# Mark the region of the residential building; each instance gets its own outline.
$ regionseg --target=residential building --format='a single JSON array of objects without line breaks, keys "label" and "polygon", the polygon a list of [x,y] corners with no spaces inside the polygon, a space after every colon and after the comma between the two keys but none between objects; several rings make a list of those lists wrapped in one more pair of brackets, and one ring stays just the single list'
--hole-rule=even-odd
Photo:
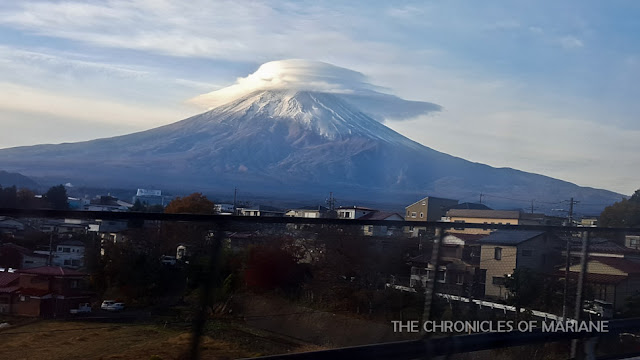
[{"label": "residential building", "polygon": [[640,235],[626,235],[625,238],[625,246],[628,248],[633,249],[640,250]]},{"label": "residential building", "polygon": [[445,215],[447,211],[458,204],[458,200],[433,197],[425,197],[406,207],[405,208],[405,220],[410,221],[438,221]]},{"label": "residential building", "polygon": [[137,190],[136,194],[131,201],[135,204],[138,199],[142,204],[149,206],[156,205],[160,205],[164,207],[166,205],[171,201],[172,197],[162,195],[162,190],[138,189]]},{"label": "residential building", "polygon": [[370,213],[378,211],[377,210],[365,207],[358,206],[348,207],[344,207],[342,206],[336,209],[338,219],[358,219]]},{"label": "residential building", "polygon": [[25,269],[47,265],[49,255],[39,254],[33,251],[24,247],[11,243],[0,245],[0,267],[6,268]]},{"label": "residential building", "polygon": [[[480,245],[477,241],[485,235],[477,234],[447,234],[443,239],[440,249],[440,263],[438,274],[438,292],[462,296],[469,296],[477,298],[484,296],[485,273],[479,269],[480,259]],[[425,286],[427,281],[433,280],[433,272],[434,266],[431,262],[431,255],[421,255],[411,259],[409,263],[411,267],[410,287]]]},{"label": "residential building", "polygon": [[55,233],[61,237],[71,237],[75,234],[86,234],[89,227],[88,223],[81,220],[73,219],[66,219],[62,220],[47,220],[39,224],[39,231],[46,233]]},{"label": "residential building", "polygon": [[[498,230],[477,241],[481,245],[480,262],[479,268],[485,272],[485,293],[486,297],[506,298],[508,294],[504,286],[504,276],[512,274],[516,268],[526,268],[539,273],[552,273],[554,265],[561,263],[561,255],[562,242],[554,236],[548,233],[540,231],[508,230]],[[507,216],[502,219],[509,219]]]},{"label": "residential building", "polygon": [[588,216],[590,217],[584,216],[580,221],[579,226],[586,227],[597,227],[598,221],[598,217],[596,216]]},{"label": "residential building", "polygon": [[30,228],[22,222],[12,218],[3,216],[0,216],[0,236],[3,236],[11,238],[23,238],[25,231]]},{"label": "residential building", "polygon": [[[442,221],[465,224],[464,223],[495,225],[537,225],[544,224],[546,219],[544,214],[532,214],[526,213],[516,210],[488,210],[466,209],[450,209],[446,214]],[[483,234],[489,234],[493,229],[489,226],[486,228],[466,228],[462,227],[452,229],[451,232],[459,232]]]},{"label": "residential building", "polygon": [[87,291],[88,285],[88,276],[80,272],[60,267],[47,266],[17,271],[19,278],[17,284],[5,290],[4,297],[9,294],[9,314],[37,317],[49,317],[66,316],[72,308],[76,308],[81,303],[89,302],[91,293]]},{"label": "residential building", "polygon": [[[628,297],[640,294],[640,248],[629,246],[622,246],[606,239],[598,238],[591,238],[590,244],[585,282],[590,289],[587,293],[595,299],[613,303],[616,311],[623,310]],[[581,265],[582,247],[582,239],[571,238],[570,249],[571,258],[569,278],[577,281]],[[555,276],[560,279],[565,279],[565,266],[560,266],[556,268]],[[634,240],[627,237],[627,242]],[[566,257],[566,250],[562,254]]]},{"label": "residential building", "polygon": [[241,216],[253,216],[274,217],[281,217],[285,214],[284,210],[272,206],[262,205],[250,207],[237,207],[237,214]]},{"label": "residential building", "polygon": [[[404,208],[405,210],[405,215],[404,217],[406,221],[439,221],[446,213],[450,209],[458,204],[458,200],[434,197],[425,197]],[[417,237],[421,234],[426,234],[426,227],[415,225],[417,226],[409,226],[405,228],[405,233],[411,237]]]},{"label": "residential building", "polygon": [[104,196],[100,196],[94,199],[90,200],[89,204],[85,205],[85,210],[90,211],[101,211],[122,212],[129,211],[133,204],[123,201],[109,195]]},{"label": "residential building", "polygon": [[219,204],[214,204],[214,212],[219,215],[233,215],[234,213],[234,205],[232,204],[227,204],[221,203]]},{"label": "residential building", "polygon": [[15,294],[20,287],[18,286],[19,280],[19,274],[14,272],[0,271],[0,314],[7,314],[11,313],[12,309],[12,301]]},{"label": "residential building", "polygon": [[303,207],[289,210],[285,213],[285,216],[290,217],[313,218],[324,218],[329,213],[329,209],[323,206],[311,206],[307,207]]},{"label": "residential building", "polygon": [[52,265],[70,268],[79,268],[84,266],[85,260],[85,246],[83,242],[76,240],[65,240],[57,245],[52,260]]},{"label": "residential building", "polygon": [[[392,226],[380,225],[363,225],[363,231],[365,236],[391,236],[396,232],[400,232],[401,228]],[[360,217],[359,220],[365,220],[388,221],[404,221],[403,217],[399,214],[391,212],[378,211],[374,211]]]},{"label": "residential building", "polygon": [[[640,262],[621,257],[603,256],[589,256],[587,263],[587,271],[585,279],[586,284],[590,289],[589,293],[596,299],[612,303],[616,311],[624,310],[628,298],[634,296],[640,295]],[[576,281],[579,275],[581,264],[578,263],[571,266],[569,270],[569,278]],[[559,278],[563,279],[565,275],[564,269],[558,269],[555,274]]]}]

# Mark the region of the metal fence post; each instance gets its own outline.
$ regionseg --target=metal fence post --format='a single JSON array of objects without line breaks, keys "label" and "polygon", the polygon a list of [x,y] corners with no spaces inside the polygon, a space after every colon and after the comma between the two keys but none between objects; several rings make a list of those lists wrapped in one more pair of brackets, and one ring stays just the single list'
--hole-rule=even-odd
[{"label": "metal fence post", "polygon": [[444,235],[444,230],[438,226],[435,230],[435,237],[433,241],[432,255],[430,262],[434,268],[434,273],[433,280],[430,281],[429,276],[427,278],[427,282],[425,288],[425,297],[422,321],[427,321],[431,318],[432,314],[433,303],[436,296],[436,285],[440,259],[440,248]]},{"label": "metal fence post", "polygon": [[[574,318],[576,321],[580,321],[582,313],[582,301],[585,284],[585,278],[587,274],[588,260],[590,241],[590,231],[582,231],[582,244],[580,264],[581,265],[578,280],[576,296],[575,311]],[[577,353],[578,339],[572,340],[570,358],[575,360]]]},{"label": "metal fence post", "polygon": [[216,272],[218,268],[218,261],[221,249],[224,226],[220,222],[214,223],[214,230],[209,232],[206,243],[209,251],[208,258],[208,265],[204,276],[202,277],[204,281],[198,311],[193,323],[193,330],[189,353],[189,359],[195,360],[199,358],[199,352],[201,336],[203,335],[208,315],[208,307],[212,298],[213,288],[213,283],[216,276]]}]

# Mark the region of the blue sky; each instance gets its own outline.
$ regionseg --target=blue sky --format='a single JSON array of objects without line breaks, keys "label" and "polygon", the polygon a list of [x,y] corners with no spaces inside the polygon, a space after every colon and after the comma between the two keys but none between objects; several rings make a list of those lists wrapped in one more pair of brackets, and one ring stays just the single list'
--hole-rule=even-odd
[{"label": "blue sky", "polygon": [[387,126],[429,147],[474,161],[536,172],[588,186],[604,188],[628,194],[640,187],[639,133],[640,41],[639,3],[630,1],[435,1],[431,2],[341,1],[188,1],[8,1],[0,3],[0,118],[7,131],[0,132],[0,147],[76,141],[123,134],[169,123],[203,111],[187,100],[232,84],[239,78],[254,72],[264,61],[297,58],[323,61],[363,73],[372,82],[405,99],[433,102],[444,107],[442,112],[405,121],[386,121]]}]

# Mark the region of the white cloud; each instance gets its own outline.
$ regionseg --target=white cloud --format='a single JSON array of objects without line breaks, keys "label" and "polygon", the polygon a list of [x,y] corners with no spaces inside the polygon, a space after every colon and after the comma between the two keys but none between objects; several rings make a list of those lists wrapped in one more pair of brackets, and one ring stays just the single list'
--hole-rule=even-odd
[{"label": "white cloud", "polygon": [[271,61],[262,65],[253,73],[245,77],[238,78],[235,84],[194,98],[190,102],[206,108],[216,107],[238,97],[255,91],[284,89],[291,90],[304,90],[331,93],[351,94],[374,90],[379,88],[369,83],[365,76],[361,73],[322,62],[297,59]]},{"label": "white cloud", "polygon": [[104,47],[130,49],[174,56],[210,58],[261,62],[286,57],[292,57],[292,48],[307,58],[319,59],[330,57],[325,50],[330,43],[333,53],[348,53],[362,57],[392,52],[380,51],[380,44],[356,41],[349,36],[351,26],[356,20],[346,18],[339,9],[321,9],[313,5],[293,3],[284,3],[276,8],[263,1],[253,1],[250,6],[242,2],[232,1],[212,1],[197,0],[178,3],[143,0],[123,1],[111,0],[102,2],[87,3],[73,2],[32,2],[16,3],[0,11],[0,23],[35,34],[73,40]]},{"label": "white cloud", "polygon": [[569,35],[568,36],[564,36],[558,39],[559,44],[564,48],[567,49],[571,49],[580,48],[584,46],[584,45],[583,41],[573,36]]},{"label": "white cloud", "polygon": [[[464,52],[454,55],[433,44],[474,38],[472,32],[487,28],[484,19],[508,19],[512,16],[519,21],[496,21],[493,28],[516,28],[541,36],[539,43],[551,48],[577,49],[585,46],[581,32],[558,25],[556,19],[545,14],[529,26],[524,12],[512,14],[508,6],[474,8],[406,6],[386,11],[387,18],[400,19],[390,25],[360,8],[349,12],[341,8],[286,2],[273,6],[264,1],[252,1],[251,6],[239,1],[196,1],[180,2],[144,0],[106,0],[90,2],[10,2],[0,5],[0,24],[30,34],[39,34],[44,37],[70,40],[79,48],[121,49],[179,57],[224,60],[254,64],[282,58],[308,58],[341,65],[360,71],[400,96],[442,104],[446,109],[437,116],[393,124],[394,128],[436,149],[481,162],[530,170],[590,185],[628,192],[636,186],[639,166],[635,162],[637,150],[630,135],[611,126],[598,127],[594,108],[606,114],[606,106],[590,99],[568,105],[558,105],[569,97],[550,87],[532,85],[533,79],[519,79],[510,76],[487,72],[482,63],[465,63]],[[98,124],[122,124],[139,115],[148,120],[131,120],[142,126],[180,119],[175,103],[187,97],[186,86],[195,94],[220,88],[218,81],[209,85],[206,79],[186,79],[147,68],[74,57],[58,56],[54,59],[26,53],[3,56],[0,48],[0,60],[5,71],[0,81],[22,87],[24,97],[34,90],[34,103],[30,108],[25,100],[14,111],[45,114],[50,103],[57,116],[71,116],[74,105],[86,112],[86,118]],[[96,108],[105,110],[114,117],[94,114],[86,105],[92,96],[78,97],[82,82],[89,93],[108,81],[95,74],[102,72],[121,82],[109,80],[103,97],[96,91]],[[256,79],[248,76],[218,95],[279,81],[292,82],[289,78]],[[425,24],[434,30],[431,34],[411,28],[405,32],[392,32],[409,24],[423,30]],[[349,80],[329,90],[342,92],[354,83]],[[55,86],[63,91],[71,83],[75,92],[56,93]],[[424,34],[439,41],[415,41]],[[122,99],[142,99],[141,104],[132,104]],[[61,74],[73,73],[72,81],[66,81]],[[123,114],[108,112],[111,104]],[[118,99],[111,97],[116,92],[122,93]],[[320,80],[315,86],[328,85]],[[151,96],[162,90],[164,95]],[[82,74],[91,74],[88,81]],[[75,114],[76,122],[83,121]]]}]

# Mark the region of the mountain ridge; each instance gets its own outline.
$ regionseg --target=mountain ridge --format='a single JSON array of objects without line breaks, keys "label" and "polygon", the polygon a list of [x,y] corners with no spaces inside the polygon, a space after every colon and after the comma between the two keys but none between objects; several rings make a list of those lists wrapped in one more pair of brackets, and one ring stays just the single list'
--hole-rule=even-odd
[{"label": "mountain ridge", "polygon": [[47,176],[78,184],[140,187],[149,184],[196,189],[220,189],[241,186],[269,193],[295,191],[303,194],[320,191],[344,191],[355,196],[407,197],[428,195],[460,198],[471,193],[497,193],[514,198],[528,197],[549,202],[572,197],[594,203],[610,203],[619,199],[621,195],[609,191],[582,187],[546,176],[508,168],[496,168],[443,153],[413,141],[385,126],[345,99],[345,95],[301,90],[261,90],[248,93],[211,110],[174,123],[141,132],[83,142],[0,149],[0,167],[38,177]]}]

